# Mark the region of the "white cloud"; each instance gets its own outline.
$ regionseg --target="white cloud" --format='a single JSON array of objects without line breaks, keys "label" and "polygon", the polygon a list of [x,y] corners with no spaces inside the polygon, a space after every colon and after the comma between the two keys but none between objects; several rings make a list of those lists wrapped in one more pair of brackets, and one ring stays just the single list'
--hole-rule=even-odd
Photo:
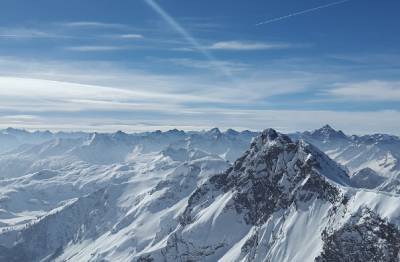
[{"label": "white cloud", "polygon": [[[13,111],[30,112],[73,112],[89,110],[122,111],[161,111],[178,110],[181,103],[200,102],[204,103],[219,102],[218,98],[186,94],[173,94],[160,91],[146,91],[145,85],[136,90],[116,88],[56,81],[39,79],[8,77],[0,77],[0,109]],[[31,92],[34,92],[34,97]]]},{"label": "white cloud", "polygon": [[30,28],[0,28],[0,38],[11,39],[22,39],[43,38],[52,38],[65,37],[63,36],[48,32]]},{"label": "white cloud", "polygon": [[390,81],[372,80],[370,81],[359,82],[353,83],[337,84],[334,88],[328,91],[328,94],[334,97],[341,99],[353,100],[376,101],[400,101],[400,81]]},{"label": "white cloud", "polygon": [[285,49],[293,47],[289,44],[283,43],[274,43],[254,42],[232,41],[224,41],[220,42],[217,42],[206,48],[208,49],[215,50],[240,51],[249,51],[264,50],[281,49]]},{"label": "white cloud", "polygon": [[143,35],[139,34],[123,34],[119,36],[120,38],[127,39],[142,39],[144,38]]},{"label": "white cloud", "polygon": [[235,61],[217,60],[213,61],[205,60],[201,60],[182,58],[178,58],[174,59],[170,59],[162,60],[162,62],[171,62],[177,65],[190,68],[209,70],[213,71],[217,71],[222,67],[227,69],[231,72],[238,72],[243,71],[249,68],[249,65],[247,64]]},{"label": "white cloud", "polygon": [[[294,93],[304,90],[309,84],[318,80],[314,75],[308,75],[295,72],[284,72],[284,75],[269,71],[261,70],[227,61],[220,61],[216,62],[192,60],[177,60],[172,63],[180,63],[197,68],[209,66],[224,66],[235,72],[237,79],[233,81],[226,80],[225,76],[220,74],[218,70],[214,72],[197,70],[194,74],[165,75],[145,70],[138,70],[122,68],[115,64],[101,61],[91,62],[62,63],[55,61],[40,61],[18,60],[0,57],[0,76],[11,76],[15,78],[28,78],[40,80],[51,80],[62,82],[104,87],[117,87],[124,90],[139,91],[145,90],[152,93],[170,94],[180,96],[184,94],[197,97],[197,101],[189,100],[187,102],[210,103],[239,104],[256,103],[274,95]],[[169,64],[173,61],[164,61]]]}]

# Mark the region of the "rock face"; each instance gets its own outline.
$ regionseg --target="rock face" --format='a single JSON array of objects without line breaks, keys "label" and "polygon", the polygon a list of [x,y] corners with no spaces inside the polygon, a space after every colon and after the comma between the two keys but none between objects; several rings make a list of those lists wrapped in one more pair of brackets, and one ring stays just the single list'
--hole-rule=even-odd
[{"label": "rock face", "polygon": [[322,237],[324,243],[323,252],[316,260],[317,262],[342,261],[391,262],[400,261],[400,230],[394,225],[389,223],[370,210],[366,208],[352,216],[350,220],[341,228],[332,234],[330,234],[324,231]]}]

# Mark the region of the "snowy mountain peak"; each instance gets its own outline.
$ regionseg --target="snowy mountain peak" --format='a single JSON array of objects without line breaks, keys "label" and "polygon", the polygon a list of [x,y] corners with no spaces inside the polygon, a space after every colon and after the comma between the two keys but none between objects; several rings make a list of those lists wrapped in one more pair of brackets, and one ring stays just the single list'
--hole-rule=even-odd
[{"label": "snowy mountain peak", "polygon": [[28,131],[27,131],[23,129],[17,129],[10,127],[8,127],[8,128],[2,131],[2,133],[12,135],[19,135],[24,134],[22,135],[28,134]]},{"label": "snowy mountain peak", "polygon": [[332,160],[316,147],[308,143],[303,140],[299,140],[295,142],[292,141],[289,136],[277,132],[273,129],[266,129],[252,142],[249,154],[254,158],[267,159],[271,165],[272,163],[274,172],[282,171],[292,164],[290,161],[297,161],[297,165],[308,166],[320,171],[323,176],[340,184],[348,184],[348,176],[344,170],[335,162]]},{"label": "snowy mountain peak", "polygon": [[257,224],[264,223],[272,213],[280,209],[288,208],[293,202],[307,202],[315,198],[333,202],[337,201],[340,197],[339,190],[327,181],[332,180],[342,183],[348,178],[344,171],[335,163],[314,147],[302,141],[292,142],[288,136],[279,133],[272,129],[266,129],[253,141],[249,150],[235,162],[232,168],[228,169],[225,173],[216,175],[210,179],[209,184],[205,184],[193,194],[183,220],[183,224],[191,223],[192,215],[190,214],[197,204],[204,203],[203,194],[206,199],[215,194],[209,192],[210,188],[216,188],[224,192],[232,192],[234,204],[238,213],[243,213],[247,224]]},{"label": "snowy mountain peak", "polygon": [[340,130],[338,131],[334,129],[329,125],[326,125],[321,128],[313,131],[312,133],[311,131],[311,136],[315,138],[332,139],[347,139],[347,136],[341,131]]}]

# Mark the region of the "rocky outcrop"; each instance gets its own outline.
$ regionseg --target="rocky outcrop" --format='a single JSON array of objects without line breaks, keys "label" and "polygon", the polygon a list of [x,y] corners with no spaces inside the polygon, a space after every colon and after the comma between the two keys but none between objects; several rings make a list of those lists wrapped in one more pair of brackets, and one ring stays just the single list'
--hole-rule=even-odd
[{"label": "rocky outcrop", "polygon": [[400,261],[400,231],[396,226],[386,221],[368,208],[364,208],[350,218],[346,224],[337,231],[330,234],[325,230],[322,235],[324,243],[323,252],[316,260],[318,262],[343,261],[344,262],[362,261],[367,262],[395,262]]}]

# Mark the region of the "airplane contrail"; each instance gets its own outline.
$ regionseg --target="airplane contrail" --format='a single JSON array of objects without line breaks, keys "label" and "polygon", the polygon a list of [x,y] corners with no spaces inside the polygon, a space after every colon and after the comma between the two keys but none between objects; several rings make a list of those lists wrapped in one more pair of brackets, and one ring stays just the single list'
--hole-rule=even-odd
[{"label": "airplane contrail", "polygon": [[172,17],[159,5],[153,0],[145,0],[146,3],[157,13],[161,16],[164,21],[168,23],[171,27],[184,37],[191,45],[197,49],[206,56],[208,57],[209,55],[207,51],[200,45],[196,39],[195,39]]},{"label": "airplane contrail", "polygon": [[337,5],[347,2],[352,1],[350,0],[340,0],[342,1],[338,1],[327,4],[312,8],[300,11],[287,15],[275,18],[258,23],[255,25],[258,26],[268,24],[279,21],[296,16],[312,12],[322,9]]},{"label": "airplane contrail", "polygon": [[232,79],[232,73],[229,69],[217,64],[218,62],[209,51],[200,44],[186,29],[182,26],[171,16],[157,3],[153,0],[144,0],[155,12],[161,16],[161,18],[175,30],[185,38],[187,42],[188,42],[211,62],[216,65],[223,74]]}]

